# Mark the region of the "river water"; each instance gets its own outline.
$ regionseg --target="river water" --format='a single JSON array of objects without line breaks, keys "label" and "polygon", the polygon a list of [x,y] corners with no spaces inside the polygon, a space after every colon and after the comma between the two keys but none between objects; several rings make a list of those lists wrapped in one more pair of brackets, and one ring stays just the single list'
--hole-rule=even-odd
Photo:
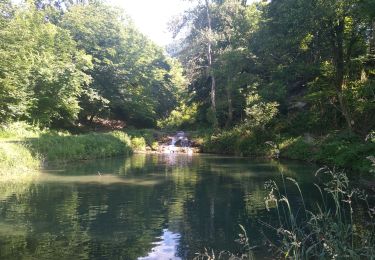
[{"label": "river water", "polygon": [[73,163],[60,167],[51,167],[34,180],[17,185],[0,187],[0,259],[191,259],[206,248],[212,249],[216,252],[227,250],[234,252],[241,252],[242,246],[235,241],[241,231],[239,223],[246,228],[250,243],[259,247],[254,250],[259,259],[270,253],[262,244],[266,235],[274,232],[263,223],[273,224],[277,217],[275,210],[267,211],[264,200],[268,193],[264,186],[265,182],[272,179],[286,192],[296,211],[301,207],[302,201],[296,186],[285,178],[290,177],[298,181],[304,194],[306,204],[313,204],[319,195],[313,185],[316,166],[294,162],[258,161],[252,159],[206,155],[152,155],[136,154],[129,158],[105,159]]}]

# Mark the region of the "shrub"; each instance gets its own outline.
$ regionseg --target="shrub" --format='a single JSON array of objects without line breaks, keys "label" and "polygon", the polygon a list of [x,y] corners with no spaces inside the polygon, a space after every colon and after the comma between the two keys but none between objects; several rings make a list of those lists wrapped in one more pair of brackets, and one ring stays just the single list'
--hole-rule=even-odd
[{"label": "shrub", "polygon": [[206,138],[202,148],[204,152],[209,152],[223,154],[232,154],[244,156],[267,156],[271,154],[272,147],[268,146],[266,143],[270,136],[268,133],[260,129],[254,129],[250,130],[244,125],[235,127],[230,130],[225,130],[207,137]]},{"label": "shrub", "polygon": [[155,142],[152,142],[151,148],[154,150],[158,150],[159,146],[159,143],[157,141],[153,141]]},{"label": "shrub", "polygon": [[313,144],[308,143],[304,141],[302,137],[297,137],[295,138],[289,138],[283,141],[279,144],[280,152],[280,156],[292,159],[300,160],[313,161],[314,159],[314,148]]},{"label": "shrub", "polygon": [[171,129],[186,128],[190,126],[194,125],[196,117],[197,117],[197,104],[193,104],[189,106],[182,104],[171,112],[167,118],[158,121],[157,124],[158,127],[164,129]]},{"label": "shrub", "polygon": [[276,102],[267,102],[263,101],[260,95],[256,93],[252,92],[246,98],[246,104],[245,113],[247,117],[246,122],[251,128],[258,127],[264,129],[265,126],[273,120],[278,113],[278,108],[279,104]]},{"label": "shrub", "polygon": [[146,142],[144,138],[142,137],[135,137],[131,139],[131,143],[132,149],[136,150],[137,151],[145,151],[146,149]]},{"label": "shrub", "polygon": [[357,172],[369,172],[371,167],[371,163],[365,158],[371,155],[375,154],[375,142],[369,140],[366,142],[362,141],[360,137],[351,133],[345,132],[336,134],[330,135],[326,138],[320,141],[319,146],[320,149],[316,155],[316,160],[321,163],[331,165],[335,165],[342,168],[350,169]]}]

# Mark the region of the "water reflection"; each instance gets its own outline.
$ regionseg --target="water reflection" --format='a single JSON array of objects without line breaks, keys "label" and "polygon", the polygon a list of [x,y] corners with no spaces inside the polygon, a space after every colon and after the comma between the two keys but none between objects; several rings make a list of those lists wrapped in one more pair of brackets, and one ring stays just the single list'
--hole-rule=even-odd
[{"label": "water reflection", "polygon": [[181,257],[176,256],[177,252],[177,248],[179,243],[180,235],[169,231],[168,229],[164,229],[163,232],[162,236],[156,238],[161,240],[157,242],[152,243],[156,246],[154,247],[153,247],[146,257],[139,257],[138,260],[157,260],[161,259],[176,260],[181,260]]},{"label": "water reflection", "polygon": [[264,204],[265,191],[264,182],[271,178],[276,180],[281,186],[288,188],[288,194],[299,206],[298,192],[292,183],[281,184],[282,176],[289,176],[297,178],[302,189],[307,191],[306,203],[315,202],[314,195],[310,190],[313,168],[293,163],[285,164],[277,162],[252,161],[246,158],[236,158],[211,156],[165,155],[148,155],[140,154],[128,158],[109,159],[83,162],[67,165],[62,169],[51,169],[32,182],[22,186],[3,189],[0,182],[0,191],[4,190],[0,207],[0,259],[191,259],[205,248],[238,251],[238,246],[234,241],[239,231],[238,224],[244,225],[248,229],[251,241],[261,244],[261,231],[258,220],[262,219],[267,222],[277,221],[275,216],[266,212]]}]

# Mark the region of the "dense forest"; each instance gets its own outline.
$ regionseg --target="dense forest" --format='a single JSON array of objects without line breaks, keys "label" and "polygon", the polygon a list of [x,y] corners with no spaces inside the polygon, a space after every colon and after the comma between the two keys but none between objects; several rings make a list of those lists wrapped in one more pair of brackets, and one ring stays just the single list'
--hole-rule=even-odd
[{"label": "dense forest", "polygon": [[296,130],[320,133],[332,129],[347,129],[363,135],[367,134],[375,125],[374,108],[375,3],[371,1],[302,1],[291,1],[285,0],[264,2],[247,5],[245,1],[203,1],[179,19],[172,28],[176,34],[187,28],[188,32],[176,46],[171,46],[171,51],[176,54],[184,65],[189,83],[189,102],[197,104],[197,120],[201,123],[209,122],[215,127],[228,127],[243,121],[264,126],[276,117]]},{"label": "dense forest", "polygon": [[[63,127],[68,123],[89,120],[96,116],[121,119],[134,126],[147,127],[154,126],[157,119],[165,118],[173,108],[182,113],[190,113],[197,124],[210,124],[214,127],[229,127],[241,122],[264,125],[276,117],[283,119],[295,129],[320,132],[324,130],[346,128],[365,136],[374,126],[374,55],[375,50],[374,5],[373,1],[276,1],[256,3],[249,6],[245,1],[202,1],[171,23],[171,29],[176,35],[182,31],[182,36],[177,43],[168,47],[170,53],[181,61],[186,71],[183,78],[181,65],[138,31],[129,19],[122,12],[99,1],[80,2],[64,1],[29,1],[21,5],[13,6],[11,1],[1,1],[1,123],[13,120],[25,120],[45,126]],[[188,82],[188,88],[182,96],[185,85],[185,77]]]},{"label": "dense forest", "polygon": [[215,129],[225,129],[213,133],[205,143],[205,151],[233,154],[263,156],[281,156],[364,170],[371,164],[365,158],[375,153],[375,148],[373,143],[375,118],[375,2],[370,0],[345,1],[333,0],[326,1],[293,0],[263,1],[250,4],[245,1],[197,1],[196,6],[171,23],[171,29],[180,41],[169,47],[169,52],[178,57],[185,69],[188,87],[184,102],[170,114],[169,118],[161,122],[163,126],[205,125]]},{"label": "dense forest", "polygon": [[191,7],[170,21],[169,29],[175,39],[167,46],[159,46],[141,32],[125,11],[105,0],[0,0],[0,258],[13,259],[83,259],[375,259],[375,180],[375,0],[188,0]]},{"label": "dense forest", "polygon": [[67,128],[77,124],[92,121],[94,117],[109,117],[123,120],[134,126],[152,127],[157,119],[167,115],[174,106],[184,83],[181,66],[173,59],[164,54],[162,48],[157,46],[137,30],[130,19],[124,15],[122,11],[99,2],[81,3],[73,3],[69,1],[28,1],[21,5],[13,6],[11,1],[1,1],[0,34],[1,53],[0,70],[0,123],[22,120],[44,127]]},{"label": "dense forest", "polygon": [[[170,29],[176,40],[165,49],[155,44],[139,31],[125,12],[102,1],[41,0],[27,1],[16,4],[9,0],[2,0],[0,8],[0,125],[6,125],[16,121],[24,121],[39,128],[62,129],[77,132],[103,121],[120,122],[121,127],[199,130],[204,139],[201,143],[204,151],[256,156],[283,156],[295,159],[310,160],[347,167],[359,159],[363,161],[357,170],[370,167],[370,161],[364,159],[374,152],[375,100],[375,2],[370,0],[330,1],[289,0],[252,2],[235,0],[206,1],[192,1],[192,7],[170,22]],[[340,159],[326,156],[348,150]],[[327,142],[333,145],[320,150]]]}]

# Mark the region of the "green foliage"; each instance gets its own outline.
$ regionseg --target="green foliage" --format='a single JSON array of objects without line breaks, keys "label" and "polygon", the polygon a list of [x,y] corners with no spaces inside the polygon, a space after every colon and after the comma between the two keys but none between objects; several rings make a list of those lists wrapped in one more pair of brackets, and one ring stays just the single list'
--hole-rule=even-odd
[{"label": "green foliage", "polygon": [[367,158],[375,153],[375,147],[374,142],[370,140],[366,141],[362,140],[360,136],[347,132],[342,132],[340,133],[333,133],[323,138],[309,141],[302,137],[291,138],[287,138],[280,142],[279,147],[281,157],[307,161],[317,162],[321,164],[343,168],[351,170],[354,172],[363,173],[368,173],[371,169],[371,161]]},{"label": "green foliage", "polygon": [[298,137],[296,138],[289,138],[281,142],[279,145],[281,156],[287,158],[294,159],[298,160],[313,161],[315,157],[314,158],[315,152],[314,145],[305,141],[303,137]]},{"label": "green foliage", "polygon": [[[364,136],[374,128],[374,53],[375,39],[372,6],[371,1],[322,1],[315,3],[305,0],[296,2],[292,0],[281,1],[264,1],[260,3],[245,5],[239,1],[227,0],[223,1],[208,1],[209,8],[202,2],[196,1],[196,6],[186,12],[173,26],[175,32],[187,27],[188,33],[176,53],[186,68],[190,93],[189,98],[199,103],[197,114],[197,123],[212,123],[213,116],[210,110],[210,71],[207,67],[206,47],[208,38],[212,44],[213,60],[212,68],[216,81],[216,112],[219,126],[227,128],[247,121],[250,127],[258,125],[261,129],[274,118],[286,126],[282,131],[287,134],[300,135],[306,132],[323,135],[333,130],[348,129]],[[211,13],[211,32],[208,36],[206,11],[208,8]]]},{"label": "green foliage", "polygon": [[25,122],[19,121],[20,122],[15,122],[0,126],[0,140],[3,139],[9,140],[10,139],[15,139],[17,140],[25,138],[38,137],[41,132],[42,134],[42,132],[39,127],[30,125]]},{"label": "green foliage", "polygon": [[108,133],[98,134],[93,133],[84,135],[68,135],[46,134],[41,135],[39,138],[28,141],[32,150],[36,154],[40,154],[43,158],[49,162],[57,162],[57,163],[75,160],[85,160],[89,159],[111,157],[121,155],[127,155],[132,153],[131,142],[127,134],[118,131]]},{"label": "green foliage", "polygon": [[184,104],[183,104],[171,111],[168,117],[164,119],[158,121],[158,127],[164,129],[185,129],[194,125],[196,121],[197,113],[197,104],[193,104],[189,106]]},{"label": "green foliage", "polygon": [[236,154],[237,150],[237,143],[240,137],[240,133],[237,129],[233,129],[230,131],[224,131],[216,135],[214,135],[206,137],[205,143],[203,145],[203,151],[206,152],[214,153],[229,154]]},{"label": "green foliage", "polygon": [[[275,209],[278,213],[279,227],[271,227],[277,232],[279,239],[272,242],[280,257],[295,259],[328,258],[372,259],[375,254],[373,244],[375,243],[373,233],[375,228],[374,215],[369,201],[365,192],[358,189],[352,189],[349,185],[349,181],[346,175],[342,172],[335,171],[325,167],[317,171],[316,175],[324,175],[323,178],[330,179],[322,186],[315,185],[321,194],[322,200],[316,201],[316,206],[312,209],[306,208],[302,192],[297,182],[291,178],[285,179],[295,184],[301,197],[302,205],[295,205],[290,202],[286,191],[282,191],[273,180],[265,183],[265,187],[269,190],[269,194],[266,198],[266,205],[268,210],[270,204],[275,205]],[[357,207],[363,209],[369,217],[368,220],[355,218],[354,211]],[[266,222],[266,227],[270,227]]]},{"label": "green foliage", "polygon": [[184,84],[181,67],[177,61],[164,55],[163,50],[154,44],[137,30],[128,17],[124,17],[118,9],[98,2],[85,5],[73,5],[62,18],[60,25],[70,31],[76,41],[79,48],[92,56],[94,65],[93,70],[89,72],[93,80],[89,88],[85,91],[80,104],[83,109],[81,113],[82,120],[96,116],[109,116],[127,121],[129,125],[148,127],[155,126],[157,119],[163,117],[175,107],[180,89]]},{"label": "green foliage", "polygon": [[68,31],[51,24],[44,19],[43,13],[36,10],[33,6],[26,4],[25,6],[16,10],[13,17],[0,31],[0,51],[2,58],[0,62],[0,122],[18,119],[26,119],[31,122],[36,121],[44,127],[60,121],[65,122],[71,122],[76,119],[79,111],[78,98],[81,93],[82,85],[89,83],[89,78],[84,71],[90,68],[91,62],[89,57],[76,49],[76,45]]},{"label": "green foliage", "polygon": [[40,161],[37,156],[33,156],[29,150],[28,146],[26,144],[19,142],[15,143],[15,142],[10,143],[4,141],[0,141],[0,175],[2,179],[16,179],[23,175],[35,174],[40,166]]},{"label": "green foliage", "polygon": [[144,139],[145,142],[147,146],[152,146],[152,145],[155,141],[155,140],[162,134],[156,130],[152,129],[127,129],[127,133],[131,138],[131,139],[135,138],[135,137]]},{"label": "green foliage", "polygon": [[157,141],[153,141],[155,142],[152,142],[151,147],[152,150],[157,151],[159,148],[159,143]]},{"label": "green foliage", "polygon": [[77,124],[78,115],[81,123],[92,122],[94,117],[102,117],[119,119],[136,126],[154,126],[157,119],[164,117],[176,106],[180,90],[185,86],[185,79],[182,74],[182,69],[178,61],[165,55],[162,49],[149,40],[136,29],[129,18],[124,16],[121,11],[99,1],[81,3],[69,2],[28,1],[17,4],[6,1],[0,3],[0,123],[24,120],[45,127],[65,129]]},{"label": "green foliage", "polygon": [[369,172],[371,168],[371,163],[365,158],[375,153],[375,142],[372,141],[364,142],[357,136],[349,133],[344,132],[337,135],[332,135],[321,141],[320,146],[319,152],[316,156],[316,160],[328,165],[335,165],[339,167],[344,168],[350,169],[356,172]]},{"label": "green foliage", "polygon": [[223,130],[218,133],[207,136],[204,140],[202,146],[203,152],[217,153],[222,154],[228,154],[246,156],[253,156],[268,157],[272,155],[272,147],[266,144],[269,139],[271,135],[259,129],[248,129],[246,125],[238,126],[230,130]]},{"label": "green foliage", "polygon": [[120,155],[129,155],[133,150],[131,141],[127,134],[121,131],[117,131],[106,133],[94,133],[83,135],[70,135],[69,133],[60,131],[51,131],[46,129],[42,131],[36,126],[31,126],[23,122],[19,122],[0,127],[0,174],[12,176],[13,174],[18,175],[22,173],[36,172],[42,161],[46,161],[49,163],[64,163],[70,161],[119,156]]},{"label": "green foliage", "polygon": [[229,130],[224,130],[214,133],[198,134],[204,137],[201,143],[203,152],[238,155],[244,156],[277,157],[313,162],[347,169],[357,173],[367,173],[371,171],[371,157],[375,152],[375,142],[371,139],[373,135],[369,134],[366,141],[359,136],[348,132],[333,133],[324,137],[313,137],[309,135],[293,137],[283,135],[279,136],[272,131],[264,130],[257,128],[250,128],[245,124],[234,127]]},{"label": "green foliage", "polygon": [[260,96],[256,92],[247,96],[246,101],[246,105],[245,111],[247,118],[245,123],[253,127],[260,127],[263,129],[265,128],[266,124],[270,123],[273,118],[277,115],[278,111],[278,102],[266,102],[262,101]]},{"label": "green foliage", "polygon": [[131,146],[133,150],[138,151],[145,151],[146,149],[146,142],[144,138],[142,137],[135,137],[131,138]]},{"label": "green foliage", "polygon": [[[189,91],[192,95],[193,101],[199,104],[197,114],[201,115],[201,122],[213,125],[228,126],[239,119],[243,110],[244,102],[239,91],[246,86],[250,80],[248,72],[253,63],[250,57],[251,55],[247,49],[248,40],[252,33],[258,26],[259,13],[254,6],[248,7],[237,1],[196,1],[196,6],[186,12],[171,25],[174,33],[178,34],[182,29],[184,38],[175,48],[180,60],[185,67],[190,86]],[[212,90],[216,96],[213,101],[211,95]],[[216,111],[212,110],[213,103],[216,103]]]}]

